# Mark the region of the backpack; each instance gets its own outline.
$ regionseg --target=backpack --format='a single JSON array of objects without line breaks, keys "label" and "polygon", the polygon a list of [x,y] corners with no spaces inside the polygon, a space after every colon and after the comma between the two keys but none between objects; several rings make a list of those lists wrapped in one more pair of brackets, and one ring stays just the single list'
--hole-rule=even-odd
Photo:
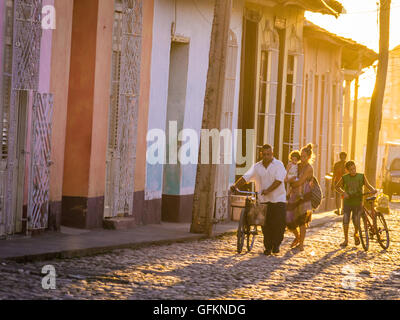
[{"label": "backpack", "polygon": [[316,210],[320,206],[322,199],[322,191],[319,183],[315,176],[312,177],[313,186],[311,189],[311,204],[313,209]]}]

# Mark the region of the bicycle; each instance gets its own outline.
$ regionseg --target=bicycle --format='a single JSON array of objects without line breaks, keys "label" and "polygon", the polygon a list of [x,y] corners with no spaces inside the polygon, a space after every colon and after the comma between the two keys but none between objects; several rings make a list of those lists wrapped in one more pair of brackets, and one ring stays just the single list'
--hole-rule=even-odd
[{"label": "bicycle", "polygon": [[246,194],[245,207],[242,209],[239,222],[237,233],[237,252],[240,254],[243,248],[245,239],[246,238],[247,249],[249,253],[254,245],[255,237],[258,233],[258,226],[264,226],[266,204],[262,204],[258,203],[258,193],[252,192],[242,191],[238,190],[237,193]]},{"label": "bicycle", "polygon": [[[371,210],[367,209],[365,205],[362,206],[362,210],[358,218],[358,224],[359,234],[362,246],[366,252],[368,251],[369,245],[369,238],[373,239],[375,235],[377,240],[379,244],[384,250],[388,249],[390,240],[389,235],[389,231],[384,217],[382,213],[375,210],[374,203],[377,197],[373,196],[366,199],[367,202],[371,204]],[[375,193],[366,193],[362,195],[364,196],[373,194]]]}]

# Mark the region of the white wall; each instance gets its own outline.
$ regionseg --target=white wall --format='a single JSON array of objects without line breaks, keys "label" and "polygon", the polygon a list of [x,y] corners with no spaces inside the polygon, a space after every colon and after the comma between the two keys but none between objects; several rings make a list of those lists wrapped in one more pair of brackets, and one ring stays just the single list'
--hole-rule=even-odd
[{"label": "white wall", "polygon": [[[201,128],[206,83],[209,61],[209,52],[211,31],[213,18],[214,0],[177,0],[175,9],[175,0],[155,0],[153,36],[153,45],[149,113],[149,130],[156,128],[165,130],[166,124],[171,36],[171,22],[176,21],[176,34],[190,39],[188,76],[187,81],[186,104],[183,128],[194,129],[199,133]],[[145,200],[161,198],[163,178],[163,165],[146,165],[146,181]],[[182,173],[180,195],[194,194],[196,171],[196,165],[184,165],[182,169]],[[239,48],[241,48],[241,42],[243,7],[243,0],[235,0],[232,16],[231,27],[238,39]],[[240,53],[238,57],[237,80],[235,99],[235,110],[233,122],[236,129],[240,76]]]}]

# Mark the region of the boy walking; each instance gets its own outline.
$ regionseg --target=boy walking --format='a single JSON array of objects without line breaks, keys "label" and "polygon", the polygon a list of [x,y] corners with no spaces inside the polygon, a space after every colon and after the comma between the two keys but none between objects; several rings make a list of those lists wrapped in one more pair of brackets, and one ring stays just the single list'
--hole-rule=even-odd
[{"label": "boy walking", "polygon": [[358,234],[358,226],[357,228],[358,217],[362,209],[363,186],[364,186],[374,194],[378,191],[370,185],[363,173],[357,173],[354,161],[348,161],[345,166],[349,173],[343,176],[336,185],[336,191],[343,196],[343,228],[345,240],[339,245],[345,248],[348,244],[348,233],[351,215],[352,217],[353,225],[355,230],[354,237],[355,245],[360,245],[360,240]]}]

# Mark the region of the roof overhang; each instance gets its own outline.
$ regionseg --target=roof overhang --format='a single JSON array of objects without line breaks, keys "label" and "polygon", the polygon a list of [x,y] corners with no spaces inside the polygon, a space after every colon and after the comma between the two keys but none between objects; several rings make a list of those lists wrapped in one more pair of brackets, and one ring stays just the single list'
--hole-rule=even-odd
[{"label": "roof overhang", "polygon": [[247,0],[247,2],[270,7],[274,7],[278,5],[283,6],[296,6],[308,11],[317,12],[322,14],[326,14],[333,15],[337,17],[341,14],[346,12],[342,4],[335,0]]},{"label": "roof overhang", "polygon": [[304,23],[304,38],[311,38],[329,43],[342,48],[342,67],[346,69],[357,70],[365,68],[372,65],[378,58],[378,54],[374,51],[365,46],[358,43],[351,39],[345,38],[329,32],[326,30],[306,20]]}]

